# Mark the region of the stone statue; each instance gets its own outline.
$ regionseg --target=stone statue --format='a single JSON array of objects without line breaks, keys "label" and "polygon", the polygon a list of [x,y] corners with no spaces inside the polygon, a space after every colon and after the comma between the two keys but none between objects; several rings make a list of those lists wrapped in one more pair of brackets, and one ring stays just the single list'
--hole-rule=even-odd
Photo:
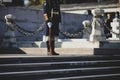
[{"label": "stone statue", "polygon": [[91,31],[92,27],[91,29],[91,22],[88,20],[83,21],[82,23],[84,27],[83,38],[88,39],[89,39],[89,38]]},{"label": "stone statue", "polygon": [[16,42],[15,30],[14,21],[15,17],[13,15],[9,14],[5,16],[6,23],[5,28],[5,32],[2,44],[2,47],[17,47]]},{"label": "stone statue", "polygon": [[113,19],[113,22],[111,22],[112,30],[111,34],[112,32],[112,38],[109,39],[116,40],[120,40],[120,19],[116,17]]},{"label": "stone statue", "polygon": [[97,41],[102,41],[106,40],[105,34],[104,31],[104,20],[101,18],[103,18],[104,10],[100,9],[93,9],[92,11],[93,17],[91,25],[92,26],[92,30],[90,36],[90,41],[94,41],[92,42]]}]

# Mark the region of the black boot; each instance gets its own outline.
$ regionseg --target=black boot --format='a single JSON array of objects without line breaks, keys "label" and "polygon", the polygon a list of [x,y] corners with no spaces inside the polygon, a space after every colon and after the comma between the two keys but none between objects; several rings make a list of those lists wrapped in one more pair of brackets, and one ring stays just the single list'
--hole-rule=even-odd
[{"label": "black boot", "polygon": [[55,52],[54,47],[55,49],[55,43],[54,42],[56,41],[52,41],[52,51],[53,51],[52,55],[59,55],[59,54]]},{"label": "black boot", "polygon": [[53,52],[52,56],[53,55],[60,55],[54,51]]},{"label": "black boot", "polygon": [[46,42],[47,48],[47,55],[50,55],[50,50],[49,41]]}]

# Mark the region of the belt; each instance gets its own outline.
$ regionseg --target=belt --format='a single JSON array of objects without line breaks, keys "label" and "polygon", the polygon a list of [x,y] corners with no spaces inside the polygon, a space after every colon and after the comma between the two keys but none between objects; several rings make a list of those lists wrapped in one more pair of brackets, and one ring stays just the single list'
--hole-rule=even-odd
[{"label": "belt", "polygon": [[52,12],[52,14],[59,14],[59,12]]}]

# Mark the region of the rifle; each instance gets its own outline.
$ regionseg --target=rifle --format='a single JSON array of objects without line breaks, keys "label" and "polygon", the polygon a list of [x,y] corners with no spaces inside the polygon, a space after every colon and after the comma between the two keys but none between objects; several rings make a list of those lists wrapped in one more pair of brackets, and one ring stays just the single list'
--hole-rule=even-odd
[{"label": "rifle", "polygon": [[51,31],[52,25],[52,23],[51,22],[47,22],[49,23],[47,24],[49,28],[49,40],[50,52],[50,57],[53,53],[53,49],[52,44],[52,34],[51,36],[52,30]]}]

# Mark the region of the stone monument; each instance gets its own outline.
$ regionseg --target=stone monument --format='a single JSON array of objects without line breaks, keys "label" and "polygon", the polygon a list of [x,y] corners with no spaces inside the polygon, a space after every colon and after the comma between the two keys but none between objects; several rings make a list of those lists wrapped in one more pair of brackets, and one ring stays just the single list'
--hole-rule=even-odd
[{"label": "stone monument", "polygon": [[89,38],[91,31],[92,27],[91,29],[91,22],[88,20],[86,20],[82,22],[83,26],[84,26],[83,39],[85,38],[85,39],[89,40]]},{"label": "stone monument", "polygon": [[15,29],[14,21],[15,17],[13,15],[9,14],[5,16],[6,23],[5,28],[4,39],[3,37],[2,47],[6,47],[4,48],[11,47],[17,47],[16,42]]},{"label": "stone monument", "polygon": [[112,38],[108,38],[114,40],[120,40],[120,19],[116,17],[115,19],[114,17],[112,24],[111,22],[112,29],[112,33],[111,31],[112,35]]},{"label": "stone monument", "polygon": [[103,19],[104,10],[97,8],[99,9],[93,9],[92,11],[93,17],[91,25],[92,26],[92,30],[90,36],[90,41],[94,42],[97,41],[105,41],[106,39],[104,31],[104,23],[102,17]]}]

